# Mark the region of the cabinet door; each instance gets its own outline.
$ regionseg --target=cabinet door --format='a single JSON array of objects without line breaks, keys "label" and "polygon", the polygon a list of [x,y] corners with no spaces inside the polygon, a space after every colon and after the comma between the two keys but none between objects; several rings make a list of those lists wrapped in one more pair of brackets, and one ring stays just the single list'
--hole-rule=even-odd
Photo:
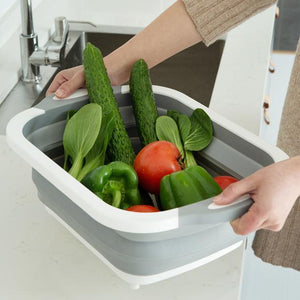
[{"label": "cabinet door", "polygon": [[265,95],[262,105],[261,113],[261,117],[260,136],[267,142],[276,145],[277,139],[280,123],[282,110],[284,103],[288,87],[290,76],[291,71],[293,64],[295,55],[292,53],[274,52],[271,56],[272,65],[270,63],[270,69],[267,81]]}]

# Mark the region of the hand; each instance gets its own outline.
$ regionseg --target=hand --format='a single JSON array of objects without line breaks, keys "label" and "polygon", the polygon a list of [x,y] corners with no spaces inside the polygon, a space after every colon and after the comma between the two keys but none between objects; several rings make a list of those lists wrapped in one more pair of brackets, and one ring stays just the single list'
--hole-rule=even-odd
[{"label": "hand", "polygon": [[[85,87],[85,80],[84,67],[82,65],[75,67],[71,68],[60,71],[55,77],[48,89],[45,96],[47,96],[55,92],[55,96],[61,99],[65,98],[69,96],[79,88]],[[114,56],[114,52],[103,59],[107,70],[108,75],[110,79],[111,85],[118,85],[122,84],[128,80],[131,66],[122,68],[120,67],[113,72],[110,71],[113,69],[115,59],[117,61],[118,57]]]},{"label": "hand", "polygon": [[214,202],[219,205],[223,205],[231,203],[239,197],[248,193],[254,201],[248,212],[241,217],[231,222],[234,231],[238,234],[245,235],[253,231],[260,229],[266,229],[274,231],[278,231],[282,229],[286,219],[300,193],[300,155],[261,169],[240,181],[232,184],[225,189],[222,193],[214,198]]},{"label": "hand", "polygon": [[85,86],[85,79],[83,66],[78,66],[72,68],[63,70],[56,75],[53,81],[49,87],[46,93],[47,96],[53,93],[59,98],[65,98],[71,95],[77,89]]},{"label": "hand", "polygon": [[[136,60],[142,58],[146,61],[149,69],[177,53],[201,41],[201,37],[197,31],[193,22],[188,14],[182,1],[178,0],[141,31],[124,44],[109,54],[103,59],[112,85],[119,85],[123,84],[129,80],[131,67]],[[64,98],[70,95],[77,89],[85,86],[85,79],[83,66],[79,66],[71,69],[64,70],[58,73],[47,91],[46,95],[53,93],[59,98]]]},{"label": "hand", "polygon": [[[85,87],[85,80],[84,67],[82,65],[67,69],[61,71],[57,74],[46,92],[46,96],[51,95],[49,94],[55,93],[55,96],[61,99],[69,96],[79,88]],[[114,75],[110,70],[111,68],[111,63],[113,63],[114,58],[109,58],[113,55],[109,55],[103,59],[112,85],[118,85],[124,83],[129,75],[125,72],[121,73],[122,69],[118,70],[117,69]]]}]

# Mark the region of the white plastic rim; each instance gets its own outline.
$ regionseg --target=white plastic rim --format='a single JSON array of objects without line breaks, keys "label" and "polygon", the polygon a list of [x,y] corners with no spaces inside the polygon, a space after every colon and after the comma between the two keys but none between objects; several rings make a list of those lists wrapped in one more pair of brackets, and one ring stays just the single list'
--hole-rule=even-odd
[{"label": "white plastic rim", "polygon": [[54,100],[59,101],[73,99],[84,96],[87,96],[88,94],[88,93],[87,89],[83,88],[81,88],[77,90],[69,96],[63,99],[57,98],[54,94],[53,99]]},{"label": "white plastic rim", "polygon": [[246,194],[242,196],[237,199],[232,203],[225,205],[218,205],[214,203],[212,203],[208,205],[208,209],[214,210],[232,206],[239,203],[249,199],[250,197],[250,195],[248,194]]},{"label": "white plastic rim", "polygon": [[[43,109],[31,108],[18,114],[9,121],[6,133],[8,143],[12,149],[59,190],[95,220],[103,225],[119,231],[134,233],[157,233],[177,229],[179,225],[178,210],[177,208],[171,210],[154,213],[137,213],[115,208],[102,201],[94,194],[59,166],[25,138],[23,134],[23,129],[27,122],[36,117],[45,113]],[[153,86],[153,93],[171,97],[188,106],[192,109],[201,108],[206,111],[214,122],[222,126],[237,135],[242,137],[247,141],[260,148],[269,154],[275,162],[288,158],[284,152],[277,148],[266,143],[258,137],[246,130],[215,113],[191,98],[182,93],[172,89],[159,86]],[[129,86],[124,86],[120,89],[123,94],[129,91]]]}]

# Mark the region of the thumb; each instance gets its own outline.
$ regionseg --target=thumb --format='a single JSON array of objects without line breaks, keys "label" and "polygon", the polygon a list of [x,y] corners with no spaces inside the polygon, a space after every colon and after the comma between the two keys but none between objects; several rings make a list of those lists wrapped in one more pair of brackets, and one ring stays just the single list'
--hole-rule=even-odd
[{"label": "thumb", "polygon": [[235,183],[233,183],[223,190],[223,192],[215,197],[214,198],[213,200],[215,204],[220,205],[224,205],[229,204],[235,201],[239,197],[248,193],[252,190],[253,187],[250,180],[247,178],[244,179]]},{"label": "thumb", "polygon": [[84,77],[80,76],[79,74],[75,74],[71,79],[60,85],[60,86],[55,93],[55,95],[59,98],[65,98],[69,96],[75,91],[83,86],[84,86]]}]

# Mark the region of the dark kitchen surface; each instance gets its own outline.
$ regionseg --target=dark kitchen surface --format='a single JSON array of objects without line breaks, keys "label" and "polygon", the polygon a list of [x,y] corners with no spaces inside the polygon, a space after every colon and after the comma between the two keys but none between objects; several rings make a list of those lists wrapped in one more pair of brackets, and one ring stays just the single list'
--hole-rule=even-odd
[{"label": "dark kitchen surface", "polygon": [[[151,79],[153,84],[168,87],[182,92],[205,105],[208,106],[210,101],[225,42],[226,41],[220,40],[209,47],[207,47],[202,43],[193,46],[175,55],[151,69],[150,73]],[[104,56],[123,44],[131,37],[131,35],[115,34],[116,35],[106,34],[97,34],[89,33],[85,39],[100,48]]]},{"label": "dark kitchen surface", "polygon": [[153,84],[157,84],[173,88],[186,94],[205,105],[208,106],[211,98],[218,69],[225,42],[220,40],[209,47],[206,47],[202,42],[174,56],[155,67],[151,71],[151,76]]}]

